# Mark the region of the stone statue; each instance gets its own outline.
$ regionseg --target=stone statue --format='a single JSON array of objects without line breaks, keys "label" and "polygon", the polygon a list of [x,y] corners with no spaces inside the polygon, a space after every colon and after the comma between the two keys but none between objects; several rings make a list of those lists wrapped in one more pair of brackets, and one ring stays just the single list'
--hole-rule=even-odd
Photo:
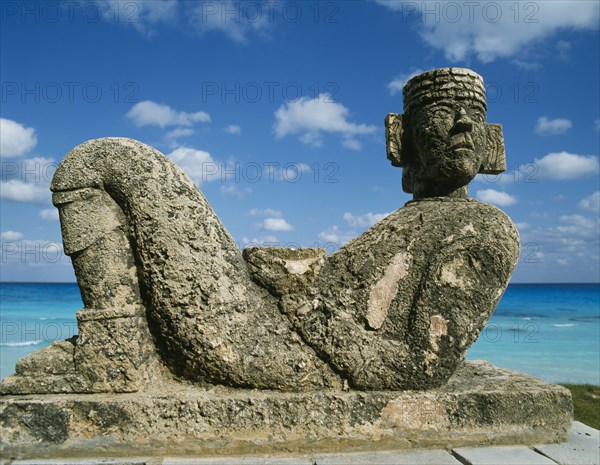
[{"label": "stone statue", "polygon": [[443,385],[454,372],[497,305],[520,255],[518,233],[509,218],[496,208],[468,198],[467,186],[477,173],[499,173],[506,169],[501,126],[486,124],[486,101],[482,78],[471,70],[448,68],[428,72],[412,78],[404,89],[404,115],[390,114],[386,120],[388,158],[403,169],[402,186],[415,198],[329,257],[320,249],[248,248],[241,253],[201,192],[180,169],[155,149],[129,139],[111,138],[92,140],[73,149],[60,164],[52,181],[53,203],[59,208],[65,252],[71,256],[85,308],[78,313],[79,335],[31,355],[18,363],[17,374],[2,383],[3,393],[46,392],[135,392],[169,377],[204,385],[303,391],[328,389],[387,390],[426,389]]},{"label": "stone statue", "polygon": [[566,440],[573,415],[569,390],[479,361],[462,360],[497,305],[519,257],[518,233],[509,218],[496,208],[468,198],[467,186],[477,173],[500,173],[506,168],[501,126],[485,124],[486,102],[482,78],[470,70],[449,68],[431,71],[412,78],[404,88],[404,114],[386,117],[387,154],[393,165],[403,167],[402,186],[415,198],[333,254],[326,255],[324,249],[248,248],[241,253],[199,189],[182,171],[157,150],[130,139],[111,138],[88,141],[72,150],[59,165],[52,182],[53,200],[59,210],[65,253],[70,254],[85,307],[77,313],[79,334],[29,355],[17,363],[16,373],[0,383],[0,455],[16,458],[144,456],[250,454],[339,452],[340,448],[364,450],[415,447],[452,447],[480,444],[531,444]]},{"label": "stone statue", "polygon": [[496,208],[468,198],[467,186],[477,173],[500,173],[506,169],[501,126],[485,124],[486,102],[482,77],[467,69],[439,69],[413,77],[404,88],[404,115],[391,114],[386,119],[388,157],[394,166],[403,166],[403,190],[414,195],[414,199],[327,258],[315,278],[310,290],[283,296],[282,306],[305,341],[353,387],[359,389],[425,389],[441,385],[450,377],[491,315],[506,287],[519,256],[519,240],[517,230],[509,218]]}]

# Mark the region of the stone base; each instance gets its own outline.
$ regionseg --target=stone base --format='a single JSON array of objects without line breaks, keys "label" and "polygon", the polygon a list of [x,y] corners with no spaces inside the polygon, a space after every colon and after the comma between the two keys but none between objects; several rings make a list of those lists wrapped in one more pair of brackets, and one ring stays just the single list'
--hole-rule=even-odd
[{"label": "stone base", "polygon": [[569,391],[559,386],[546,384],[530,376],[495,367],[483,360],[464,363],[445,386],[434,390],[394,392],[390,391],[341,391],[285,392],[233,389],[218,387],[207,389],[177,383],[163,384],[155,391],[115,394],[60,394],[0,397],[0,436],[2,440],[2,456],[21,458],[94,456],[99,457],[155,455],[224,455],[297,452],[308,453],[431,447],[440,448],[490,444],[530,444],[566,441],[572,418],[572,401]]}]

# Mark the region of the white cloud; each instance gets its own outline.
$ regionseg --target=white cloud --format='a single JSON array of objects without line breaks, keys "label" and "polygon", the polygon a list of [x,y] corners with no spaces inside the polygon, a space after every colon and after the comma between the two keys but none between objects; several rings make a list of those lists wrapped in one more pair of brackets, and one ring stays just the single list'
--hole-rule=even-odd
[{"label": "white cloud", "polygon": [[417,69],[408,73],[400,74],[393,79],[393,80],[386,85],[391,95],[401,94],[403,88],[410,79],[415,76],[424,72],[422,69]]},{"label": "white cloud", "polygon": [[241,199],[252,193],[254,191],[250,188],[241,188],[234,184],[229,184],[227,185],[221,185],[220,190],[221,194],[234,196]]},{"label": "white cloud", "polygon": [[[177,19],[178,0],[145,1],[135,0],[97,0],[96,3],[99,7],[105,20],[111,22],[117,22],[121,24],[129,24],[141,34],[147,37],[155,36],[156,31],[156,26],[160,23],[169,23],[174,24]],[[94,12],[89,12],[90,15],[94,15]]]},{"label": "white cloud", "polygon": [[485,189],[476,191],[476,197],[483,202],[493,204],[499,206],[509,206],[514,204],[518,201],[516,198],[504,192],[499,191],[492,189]]},{"label": "white cloud", "polygon": [[305,163],[295,162],[297,163],[287,163],[280,168],[275,166],[275,179],[279,181],[291,182],[292,183],[296,182],[302,179],[303,174],[312,170],[309,165]]},{"label": "white cloud", "polygon": [[241,127],[237,125],[228,125],[223,129],[226,133],[234,135],[240,135],[241,133]]},{"label": "white cloud", "polygon": [[[358,235],[352,232],[347,232],[341,231],[337,225],[334,225],[326,230],[319,233],[318,238],[326,243],[331,243],[336,244],[339,248],[353,239]],[[325,247],[324,243],[321,247]]]},{"label": "white cloud", "polygon": [[351,150],[359,150],[362,148],[362,144],[357,139],[350,137],[344,137],[342,140],[342,146]]},{"label": "white cloud", "polygon": [[173,110],[170,106],[154,102],[149,100],[145,100],[137,103],[132,107],[126,115],[136,126],[140,127],[150,125],[154,125],[163,128],[169,126],[184,126],[188,127],[197,122],[210,122],[211,119],[208,113],[201,111],[191,113]]},{"label": "white cloud", "polygon": [[315,147],[322,147],[323,143],[322,135],[318,132],[308,132],[299,136],[299,140],[303,143]]},{"label": "white cloud", "polygon": [[561,232],[574,233],[582,233],[583,231],[590,230],[598,223],[598,218],[594,219],[589,218],[576,214],[571,215],[564,215],[559,218],[561,222],[566,223],[566,226],[558,226],[557,230]]},{"label": "white cloud", "polygon": [[293,102],[287,102],[275,112],[276,121],[274,127],[276,137],[281,138],[290,134],[297,134],[300,141],[307,145],[316,146],[322,146],[322,132],[341,134],[346,147],[353,149],[360,148],[354,136],[370,134],[377,130],[375,126],[363,124],[356,124],[348,121],[349,111],[344,105],[331,101],[331,97],[325,94],[320,94],[318,99],[301,98]]},{"label": "white cloud", "polygon": [[24,183],[30,183],[45,186],[49,186],[55,171],[58,165],[53,159],[42,157],[29,158],[14,160],[7,160],[2,162],[0,170],[2,180],[5,181],[13,179],[22,181]]},{"label": "white cloud", "polygon": [[[547,227],[533,226],[521,232],[522,256],[525,264],[529,262],[535,263],[542,258],[564,265],[571,264],[578,269],[583,269],[587,266],[591,269],[597,269],[599,257],[598,252],[600,233],[600,217],[588,217],[577,214],[559,216],[557,224]],[[552,219],[545,215],[546,220]]]},{"label": "white cloud", "polygon": [[540,69],[542,65],[540,63],[533,61],[528,61],[516,59],[515,58],[512,62],[512,63],[521,68],[525,70],[530,71]]},{"label": "white cloud", "polygon": [[1,239],[5,241],[17,241],[23,238],[25,236],[20,232],[11,230],[7,230],[0,233],[0,239]]},{"label": "white cloud", "polygon": [[547,116],[543,116],[537,119],[537,123],[535,128],[535,132],[540,135],[557,135],[562,134],[569,130],[572,126],[571,120],[566,119],[555,119],[551,120],[546,117]]},{"label": "white cloud", "polygon": [[594,123],[596,131],[600,131],[600,118],[599,118],[595,120]]},{"label": "white cloud", "polygon": [[259,228],[269,231],[279,231],[284,232],[291,231],[295,228],[283,218],[265,218],[262,223],[259,224]]},{"label": "white cloud", "polygon": [[242,237],[242,243],[240,248],[243,249],[248,247],[259,246],[277,246],[280,244],[279,240],[276,236],[270,235],[256,237],[254,238]]},{"label": "white cloud", "polygon": [[358,231],[366,229],[372,226],[390,214],[391,213],[373,213],[369,212],[362,215],[356,215],[350,212],[345,212],[343,215],[343,219],[352,230],[342,230],[338,225],[334,225],[318,234],[318,238],[326,244],[321,245],[321,247],[325,247],[329,250],[332,247],[328,247],[327,244],[335,244],[337,249],[357,237],[359,233]]},{"label": "white cloud", "polygon": [[201,184],[218,179],[220,176],[220,165],[212,157],[208,152],[187,147],[179,147],[167,155],[175,163],[197,184]]},{"label": "white cloud", "polygon": [[279,218],[282,216],[282,212],[278,210],[271,209],[271,208],[262,209],[256,208],[254,208],[249,211],[249,215],[252,216],[262,216],[275,218]]},{"label": "white cloud", "polygon": [[40,210],[39,214],[42,219],[49,221],[58,221],[59,219],[59,214],[58,209],[54,208],[50,208],[48,209],[44,209]]},{"label": "white cloud", "polygon": [[274,17],[278,2],[273,2],[268,5],[257,2],[251,2],[247,3],[229,0],[198,2],[198,6],[192,10],[193,20],[198,32],[203,33],[214,31],[222,32],[233,41],[239,43],[247,43],[250,35],[263,32],[269,24],[269,18]]},{"label": "white cloud", "polygon": [[579,206],[580,208],[598,213],[600,213],[600,191],[596,191],[596,192],[585,198],[580,201]]},{"label": "white cloud", "polygon": [[[482,183],[486,183],[498,185],[504,185],[514,183],[516,178],[517,182],[520,178],[518,174],[508,172],[504,172],[497,175],[489,174],[477,174],[474,179],[475,182]],[[531,175],[531,167],[529,172],[523,174],[523,176]]]},{"label": "white cloud", "polygon": [[561,152],[551,153],[539,159],[535,159],[534,162],[538,168],[538,173],[540,178],[546,179],[567,180],[574,179],[594,174],[599,173],[599,164],[597,156],[586,156],[574,154],[563,151]]},{"label": "white cloud", "polygon": [[556,45],[556,49],[558,53],[559,58],[563,60],[568,60],[570,57],[569,51],[570,52],[572,48],[572,44],[570,42],[563,40],[559,40]]},{"label": "white cloud", "polygon": [[391,213],[372,213],[370,212],[363,215],[354,215],[350,212],[346,212],[343,216],[344,221],[346,221],[348,225],[354,228],[360,228],[364,229],[372,226],[390,214]]},{"label": "white cloud", "polygon": [[20,202],[43,204],[49,203],[51,199],[51,193],[47,186],[42,186],[35,184],[25,183],[16,179],[12,179],[5,182],[0,182],[0,198]]},{"label": "white cloud", "polygon": [[0,118],[0,157],[16,157],[21,156],[32,150],[37,145],[37,139],[34,128],[27,128],[17,122],[4,118]]},{"label": "white cloud", "polygon": [[174,129],[165,134],[165,138],[168,139],[176,139],[180,137],[187,137],[192,135],[196,132],[192,129],[190,128],[186,128],[178,127]]},{"label": "white cloud", "polygon": [[465,61],[474,56],[483,63],[491,62],[499,58],[514,56],[525,50],[527,45],[543,40],[547,40],[558,31],[567,29],[574,30],[598,29],[600,10],[598,2],[581,0],[530,2],[445,2],[426,0],[418,2],[393,0],[375,0],[379,3],[397,12],[402,22],[414,21],[419,24],[421,37],[430,46],[444,51],[446,58],[452,61]]}]

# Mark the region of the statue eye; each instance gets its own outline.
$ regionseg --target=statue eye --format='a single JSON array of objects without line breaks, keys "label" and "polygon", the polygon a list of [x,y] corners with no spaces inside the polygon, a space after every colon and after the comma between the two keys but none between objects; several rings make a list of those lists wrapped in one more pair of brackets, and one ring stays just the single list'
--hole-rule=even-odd
[{"label": "statue eye", "polygon": [[472,113],[471,119],[475,122],[479,123],[483,123],[485,120],[484,116],[481,113],[477,112],[473,114]]},{"label": "statue eye", "polygon": [[438,118],[445,118],[450,117],[452,116],[452,112],[449,108],[443,107],[439,107],[434,110],[434,116]]}]

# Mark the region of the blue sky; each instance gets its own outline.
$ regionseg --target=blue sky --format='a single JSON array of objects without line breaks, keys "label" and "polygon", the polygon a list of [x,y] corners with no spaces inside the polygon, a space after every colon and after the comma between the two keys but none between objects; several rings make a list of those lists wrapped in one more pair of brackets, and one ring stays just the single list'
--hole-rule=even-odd
[{"label": "blue sky", "polygon": [[70,149],[89,139],[110,136],[130,137],[154,146],[180,165],[198,184],[240,246],[262,244],[282,246],[321,246],[333,251],[411,198],[401,190],[401,171],[386,161],[383,119],[390,112],[402,113],[401,86],[412,74],[447,66],[468,67],[483,75],[488,93],[488,122],[503,124],[509,171],[498,177],[479,177],[470,186],[470,196],[497,205],[512,217],[521,234],[522,255],[512,282],[599,282],[599,179],[599,3],[595,1],[480,2],[290,1],[82,1],[1,1],[1,207],[1,281],[74,281],[69,259],[62,254],[60,227],[48,186],[57,163]]}]

